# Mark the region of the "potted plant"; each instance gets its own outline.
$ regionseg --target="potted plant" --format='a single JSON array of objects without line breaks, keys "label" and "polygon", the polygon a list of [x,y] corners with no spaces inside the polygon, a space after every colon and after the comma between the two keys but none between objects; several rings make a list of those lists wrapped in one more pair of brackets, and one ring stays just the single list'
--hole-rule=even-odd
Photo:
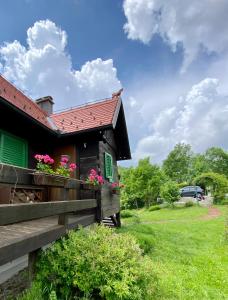
[{"label": "potted plant", "polygon": [[63,187],[65,186],[70,178],[71,173],[76,169],[76,165],[74,163],[70,164],[69,163],[69,159],[68,161],[65,157],[61,159],[60,163],[56,170],[53,169],[54,159],[53,159],[48,155],[43,155],[37,154],[36,153],[35,158],[37,161],[36,170],[33,174],[34,184],[39,185],[45,185]]},{"label": "potted plant", "polygon": [[125,186],[123,184],[118,182],[114,182],[114,184],[113,182],[111,186],[112,188],[112,194],[120,194],[120,190]]},{"label": "potted plant", "polygon": [[102,176],[97,174],[97,171],[95,169],[91,169],[88,176],[83,184],[83,189],[88,189],[99,190],[101,185],[104,184],[104,180]]}]

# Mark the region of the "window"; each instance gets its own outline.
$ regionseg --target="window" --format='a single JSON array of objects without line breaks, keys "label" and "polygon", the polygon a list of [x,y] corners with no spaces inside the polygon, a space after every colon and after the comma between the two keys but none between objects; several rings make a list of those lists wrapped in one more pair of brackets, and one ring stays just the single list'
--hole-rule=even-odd
[{"label": "window", "polygon": [[3,131],[0,131],[0,162],[17,166],[23,167],[27,167],[28,146],[27,141],[24,140],[13,135],[7,133]]},{"label": "window", "polygon": [[113,180],[113,161],[112,157],[109,153],[105,153],[105,176],[111,183]]}]

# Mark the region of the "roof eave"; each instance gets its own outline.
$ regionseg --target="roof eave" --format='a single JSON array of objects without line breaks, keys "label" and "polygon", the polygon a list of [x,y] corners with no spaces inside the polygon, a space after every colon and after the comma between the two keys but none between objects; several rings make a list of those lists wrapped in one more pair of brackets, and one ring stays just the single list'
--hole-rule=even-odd
[{"label": "roof eave", "polygon": [[77,135],[85,133],[89,133],[94,131],[98,131],[112,128],[113,130],[113,125],[111,124],[107,124],[109,125],[103,125],[98,127],[90,128],[84,130],[80,130],[72,132],[61,132],[61,138],[62,136],[65,137],[70,136]]},{"label": "roof eave", "polygon": [[55,130],[45,125],[41,122],[37,120],[28,114],[11,103],[4,98],[0,96],[0,100],[7,106],[21,115],[31,121],[35,124],[46,130],[51,133],[55,135],[56,135],[60,134]]}]

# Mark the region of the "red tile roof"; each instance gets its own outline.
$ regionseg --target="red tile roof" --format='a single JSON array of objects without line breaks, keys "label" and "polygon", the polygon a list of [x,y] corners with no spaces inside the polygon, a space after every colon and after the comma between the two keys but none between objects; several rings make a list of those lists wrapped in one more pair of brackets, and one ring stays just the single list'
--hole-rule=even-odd
[{"label": "red tile roof", "polygon": [[44,125],[50,128],[51,128],[51,126],[48,121],[47,117],[47,113],[43,110],[34,102],[19,90],[12,84],[3,77],[0,74],[0,96],[3,98],[11,104],[12,104],[21,110],[25,113],[32,117]]},{"label": "red tile roof", "polygon": [[[113,124],[113,120],[114,116],[122,89],[117,93],[113,94],[112,98],[102,101],[71,109],[63,112],[52,114],[50,117],[53,122],[59,130],[63,133],[69,133],[101,127]],[[47,113],[42,109],[33,101],[19,90],[12,84],[0,75],[0,96],[11,104],[15,106],[19,109],[44,125],[48,127],[53,129],[53,124],[49,122]]]},{"label": "red tile roof", "polygon": [[58,128],[60,130],[65,133],[70,133],[104,126],[111,125],[113,121],[114,114],[116,110],[119,98],[120,97],[114,96],[113,98],[102,101],[97,103],[89,104],[66,111],[58,113],[51,115],[52,120]]}]

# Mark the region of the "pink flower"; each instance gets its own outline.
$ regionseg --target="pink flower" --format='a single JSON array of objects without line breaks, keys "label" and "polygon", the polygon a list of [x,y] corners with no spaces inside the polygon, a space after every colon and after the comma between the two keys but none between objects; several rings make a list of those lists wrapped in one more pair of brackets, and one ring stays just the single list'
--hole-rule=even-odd
[{"label": "pink flower", "polygon": [[97,179],[99,184],[103,184],[104,180],[103,182],[103,177],[98,175],[97,174]]},{"label": "pink flower", "polygon": [[64,162],[65,164],[69,162],[69,159],[66,157],[62,157],[61,160],[61,162]]},{"label": "pink flower", "polygon": [[65,167],[66,165],[66,163],[64,161],[60,161],[60,163],[61,167]]},{"label": "pink flower", "polygon": [[71,163],[69,167],[71,167],[69,168],[73,170],[72,171],[76,169],[77,167],[75,163]]},{"label": "pink flower", "polygon": [[96,176],[97,174],[97,173],[95,169],[91,169],[90,171],[90,175]]},{"label": "pink flower", "polygon": [[36,154],[34,157],[36,160],[41,161],[42,159],[42,155]]},{"label": "pink flower", "polygon": [[94,180],[95,182],[95,178],[96,179],[94,175],[90,175],[89,177],[89,181],[93,182]]}]

